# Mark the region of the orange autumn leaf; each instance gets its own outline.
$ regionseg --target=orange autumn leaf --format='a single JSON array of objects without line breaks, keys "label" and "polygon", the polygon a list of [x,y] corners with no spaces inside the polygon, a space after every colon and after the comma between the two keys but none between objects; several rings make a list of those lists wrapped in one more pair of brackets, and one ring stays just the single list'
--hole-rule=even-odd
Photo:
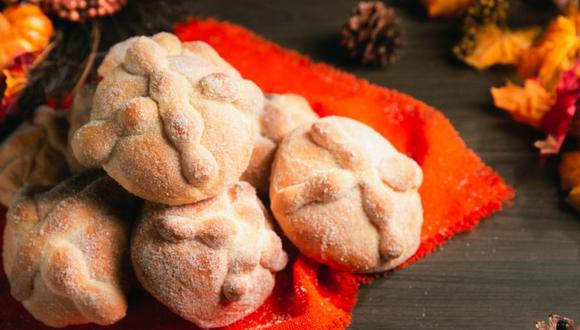
[{"label": "orange autumn leaf", "polygon": [[546,87],[548,91],[553,91],[559,80],[561,73],[571,66],[580,53],[580,41],[576,24],[579,21],[575,14],[570,17],[560,16],[556,18],[551,22],[541,38],[535,45],[523,53],[521,62],[517,72],[522,79],[527,79],[533,77],[539,77],[541,83]]},{"label": "orange autumn leaf", "polygon": [[516,30],[502,29],[495,25],[488,25],[478,29],[475,38],[476,48],[471,54],[464,59],[466,63],[480,70],[499,64],[504,65],[513,65],[518,63],[524,51],[528,49],[532,44],[534,39],[541,31],[539,27],[533,27]]},{"label": "orange autumn leaf", "polygon": [[569,190],[567,201],[571,206],[580,212],[580,152],[576,151],[574,152],[568,152],[564,153],[563,152],[559,169],[562,189]]},{"label": "orange autumn leaf", "polygon": [[472,4],[473,0],[422,0],[422,4],[426,7],[429,17],[453,17],[461,15],[468,7]]},{"label": "orange autumn leaf", "polygon": [[491,91],[494,101],[495,106],[510,113],[515,120],[525,123],[540,129],[541,119],[549,111],[555,99],[546,90],[541,84],[534,80],[529,79],[525,81],[524,87],[514,84],[509,81],[502,87],[492,87]]}]

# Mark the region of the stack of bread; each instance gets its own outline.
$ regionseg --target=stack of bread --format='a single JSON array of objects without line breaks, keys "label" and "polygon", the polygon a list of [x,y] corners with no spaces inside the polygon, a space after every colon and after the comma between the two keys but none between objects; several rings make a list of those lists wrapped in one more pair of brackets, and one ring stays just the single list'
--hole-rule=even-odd
[{"label": "stack of bread", "polygon": [[402,263],[418,249],[423,213],[418,189],[422,180],[422,170],[413,160],[398,152],[386,139],[366,125],[344,117],[319,118],[303,97],[291,94],[264,94],[253,82],[244,79],[208,45],[202,42],[181,42],[172,34],[160,33],[151,37],[135,37],[113,46],[97,71],[103,78],[96,88],[89,86],[77,95],[69,117],[43,106],[31,123],[24,124],[5,140],[0,150],[0,202],[9,206],[4,234],[3,259],[12,294],[37,320],[54,327],[91,323],[110,325],[125,317],[130,275],[133,271],[140,285],[173,312],[205,329],[230,325],[256,310],[272,292],[277,274],[289,262],[280,238],[283,234],[302,254],[337,269],[361,273],[383,272]]}]

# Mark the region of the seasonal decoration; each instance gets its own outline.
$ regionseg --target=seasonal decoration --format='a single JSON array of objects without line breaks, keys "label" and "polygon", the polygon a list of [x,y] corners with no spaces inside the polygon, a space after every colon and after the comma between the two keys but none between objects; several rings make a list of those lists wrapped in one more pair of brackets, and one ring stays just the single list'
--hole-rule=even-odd
[{"label": "seasonal decoration", "polygon": [[568,191],[567,203],[580,212],[580,151],[573,151],[571,152],[566,152],[562,154],[559,170],[562,190]]},{"label": "seasonal decoration", "polygon": [[554,154],[558,153],[567,135],[576,111],[576,106],[580,98],[580,58],[573,67],[564,72],[561,76],[561,80],[556,89],[556,99],[552,107],[542,119],[542,129],[548,136],[546,140],[536,142],[536,145],[542,154]]},{"label": "seasonal decoration", "polygon": [[491,91],[496,107],[503,109],[510,113],[515,120],[525,123],[540,129],[542,118],[549,110],[554,102],[554,99],[537,80],[529,79],[525,81],[524,88],[509,81],[506,86],[497,88],[492,86]]},{"label": "seasonal decoration", "polygon": [[537,76],[540,81],[549,91],[553,91],[555,87],[559,82],[561,73],[572,65],[580,53],[580,41],[575,22],[575,15],[567,17],[565,16],[559,16],[550,22],[548,27],[539,41],[531,48],[523,53],[521,63],[519,66],[518,71],[520,78],[525,79]]},{"label": "seasonal decoration", "polygon": [[29,2],[36,4],[42,7],[46,12],[53,13],[64,19],[77,22],[81,22],[111,15],[119,11],[127,2],[127,0],[29,0]]},{"label": "seasonal decoration", "polygon": [[340,38],[340,43],[348,52],[351,57],[365,65],[377,66],[382,67],[397,61],[399,57],[399,51],[403,44],[403,28],[400,20],[396,15],[394,10],[378,0],[373,2],[359,2],[354,9],[354,13],[348,20],[341,31]]},{"label": "seasonal decoration", "polygon": [[421,0],[422,4],[426,7],[428,15],[433,18],[438,17],[451,17],[458,16],[464,13],[469,6],[473,3],[473,0]]},{"label": "seasonal decoration", "polygon": [[531,46],[536,36],[540,33],[540,28],[532,27],[516,30],[512,30],[507,27],[507,16],[508,4],[506,0],[478,0],[468,9],[463,22],[462,30],[463,36],[453,50],[454,54],[461,60],[473,67],[480,70],[496,65],[513,65],[517,64],[524,51]]},{"label": "seasonal decoration", "polygon": [[21,4],[7,7],[0,15],[0,120],[2,119],[28,81],[28,73],[43,57],[50,48],[50,40],[53,33],[53,26],[50,20],[37,6],[30,4]]},{"label": "seasonal decoration", "polygon": [[51,21],[42,12],[38,6],[28,4],[7,7],[0,15],[0,69],[5,68],[13,63],[14,59],[21,55],[28,53],[35,53],[41,51],[48,46],[53,32],[53,27]]},{"label": "seasonal decoration", "polygon": [[514,31],[507,29],[502,29],[495,25],[487,25],[477,30],[475,36],[475,47],[470,54],[464,57],[464,61],[471,66],[480,70],[499,64],[504,65],[513,65],[517,64],[523,52],[530,47],[534,39],[540,32],[540,28],[536,27],[526,28]]},{"label": "seasonal decoration", "polygon": [[495,25],[501,28],[505,28],[507,21],[507,15],[508,3],[504,0],[479,0],[469,7],[463,20],[462,31],[463,36],[459,43],[454,47],[453,51],[459,59],[463,59],[474,51],[477,45],[476,44],[477,35],[480,28],[490,25]]},{"label": "seasonal decoration", "polygon": [[568,318],[555,314],[550,314],[549,317],[548,322],[542,321],[538,321],[536,324],[536,329],[539,330],[577,330],[572,319]]}]

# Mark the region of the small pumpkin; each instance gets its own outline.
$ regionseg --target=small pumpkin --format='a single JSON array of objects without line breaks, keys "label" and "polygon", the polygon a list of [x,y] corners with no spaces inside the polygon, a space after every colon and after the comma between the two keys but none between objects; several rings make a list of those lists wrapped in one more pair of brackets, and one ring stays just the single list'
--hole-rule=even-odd
[{"label": "small pumpkin", "polygon": [[0,68],[3,68],[11,64],[15,58],[23,54],[37,52],[43,50],[49,43],[54,30],[51,21],[42,11],[39,7],[31,4],[21,4],[23,5],[11,6],[4,10],[0,15]]}]

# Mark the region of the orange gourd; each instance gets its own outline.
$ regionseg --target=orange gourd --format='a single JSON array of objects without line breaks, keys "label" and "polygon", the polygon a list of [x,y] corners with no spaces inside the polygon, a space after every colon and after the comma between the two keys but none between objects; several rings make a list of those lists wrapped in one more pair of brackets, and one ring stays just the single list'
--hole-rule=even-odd
[{"label": "orange gourd", "polygon": [[9,7],[0,14],[0,68],[3,68],[11,64],[15,58],[23,54],[40,51],[48,45],[53,32],[53,26],[49,18],[43,13],[39,7],[31,4],[23,4]]}]

